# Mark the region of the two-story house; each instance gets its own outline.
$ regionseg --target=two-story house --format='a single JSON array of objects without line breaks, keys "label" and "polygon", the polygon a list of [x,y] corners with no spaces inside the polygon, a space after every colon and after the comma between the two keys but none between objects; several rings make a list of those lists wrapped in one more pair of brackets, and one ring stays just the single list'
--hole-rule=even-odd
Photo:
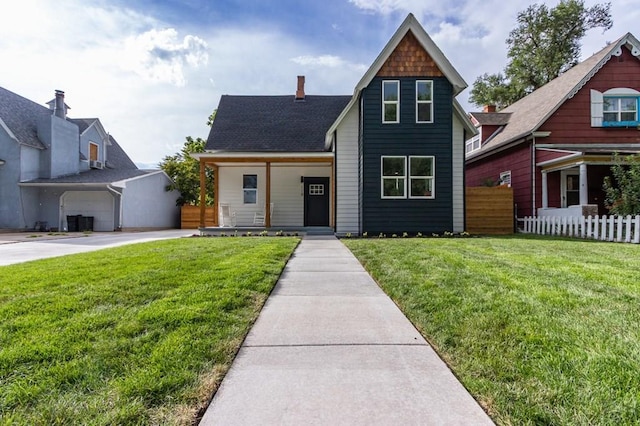
[{"label": "two-story house", "polygon": [[[163,171],[146,171],[138,169],[114,138],[106,132],[98,118],[69,119],[63,91],[57,91],[48,108],[31,101],[8,90],[0,87],[0,229],[12,230],[49,229],[80,231],[84,228],[96,231],[112,231],[120,229],[147,229],[176,227],[180,211],[176,205],[177,193],[164,191],[170,180]],[[78,220],[79,216],[91,220]]]},{"label": "two-story house", "polygon": [[491,109],[469,115],[479,130],[478,137],[469,139],[466,148],[466,177],[468,186],[479,186],[488,181],[510,185],[513,189],[518,216],[552,215],[571,216],[608,213],[604,203],[603,180],[608,176],[616,153],[623,155],[640,153],[640,43],[632,34],[628,33],[542,87],[499,112]]},{"label": "two-story house", "polygon": [[[296,94],[287,96],[222,96],[207,142],[206,152],[195,156],[200,159],[202,180],[205,166],[214,169],[215,205],[220,211],[218,225],[231,223],[236,226],[295,227],[329,226],[336,234],[425,233],[460,232],[464,230],[464,143],[476,130],[454,97],[467,87],[463,79],[413,16],[409,14],[358,83],[352,96],[312,96],[305,93],[303,76],[299,76]],[[201,207],[201,226],[204,226],[204,207]]]}]

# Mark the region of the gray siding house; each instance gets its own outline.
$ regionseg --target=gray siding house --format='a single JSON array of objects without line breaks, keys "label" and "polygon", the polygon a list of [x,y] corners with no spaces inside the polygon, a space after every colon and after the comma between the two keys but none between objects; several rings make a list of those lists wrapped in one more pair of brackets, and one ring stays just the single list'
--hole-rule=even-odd
[{"label": "gray siding house", "polygon": [[72,119],[67,116],[68,107],[64,101],[64,93],[58,90],[47,108],[0,87],[0,230],[23,230],[56,228],[60,230],[79,229],[78,216],[86,218],[82,222],[86,228],[89,223],[94,231],[108,231],[132,229],[156,229],[177,227],[179,210],[175,203],[179,193],[164,191],[171,179],[162,171],[146,171],[138,169],[112,136],[107,133],[97,118]]}]

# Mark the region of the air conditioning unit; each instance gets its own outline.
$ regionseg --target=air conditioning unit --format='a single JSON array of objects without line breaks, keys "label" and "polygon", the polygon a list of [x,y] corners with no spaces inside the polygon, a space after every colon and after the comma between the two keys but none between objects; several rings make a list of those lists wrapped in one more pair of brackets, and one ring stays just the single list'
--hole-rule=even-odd
[{"label": "air conditioning unit", "polygon": [[90,160],[89,164],[91,169],[102,169],[103,167],[103,163],[99,161],[91,160]]}]

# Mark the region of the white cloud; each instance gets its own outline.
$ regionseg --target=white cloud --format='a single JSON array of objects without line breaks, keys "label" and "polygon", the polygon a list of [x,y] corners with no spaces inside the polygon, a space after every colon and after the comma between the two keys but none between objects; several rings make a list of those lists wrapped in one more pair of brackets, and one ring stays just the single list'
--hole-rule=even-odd
[{"label": "white cloud", "polygon": [[178,33],[173,27],[161,30],[153,29],[138,35],[127,38],[124,42],[124,55],[126,59],[121,62],[123,68],[133,71],[144,78],[152,81],[169,83],[179,86],[184,86],[186,82],[183,69],[187,66],[196,68],[208,62],[207,43],[199,37],[190,35],[185,36],[181,42],[178,38]]},{"label": "white cloud", "polygon": [[338,56],[330,55],[310,56],[312,55],[305,55],[292,58],[289,60],[302,66],[312,68],[347,68],[354,71],[365,72],[367,68],[367,65],[351,63]]}]

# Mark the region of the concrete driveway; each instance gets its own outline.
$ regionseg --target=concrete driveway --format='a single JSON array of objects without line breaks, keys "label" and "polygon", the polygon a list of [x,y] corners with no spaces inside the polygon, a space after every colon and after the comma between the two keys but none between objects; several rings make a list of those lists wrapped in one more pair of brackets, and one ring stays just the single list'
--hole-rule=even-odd
[{"label": "concrete driveway", "polygon": [[85,234],[81,233],[70,233],[55,235],[39,232],[12,233],[0,234],[0,266],[40,259],[80,253],[98,250],[106,248],[142,242],[165,239],[186,237],[198,232],[194,230],[172,230],[137,232],[110,232]]}]

